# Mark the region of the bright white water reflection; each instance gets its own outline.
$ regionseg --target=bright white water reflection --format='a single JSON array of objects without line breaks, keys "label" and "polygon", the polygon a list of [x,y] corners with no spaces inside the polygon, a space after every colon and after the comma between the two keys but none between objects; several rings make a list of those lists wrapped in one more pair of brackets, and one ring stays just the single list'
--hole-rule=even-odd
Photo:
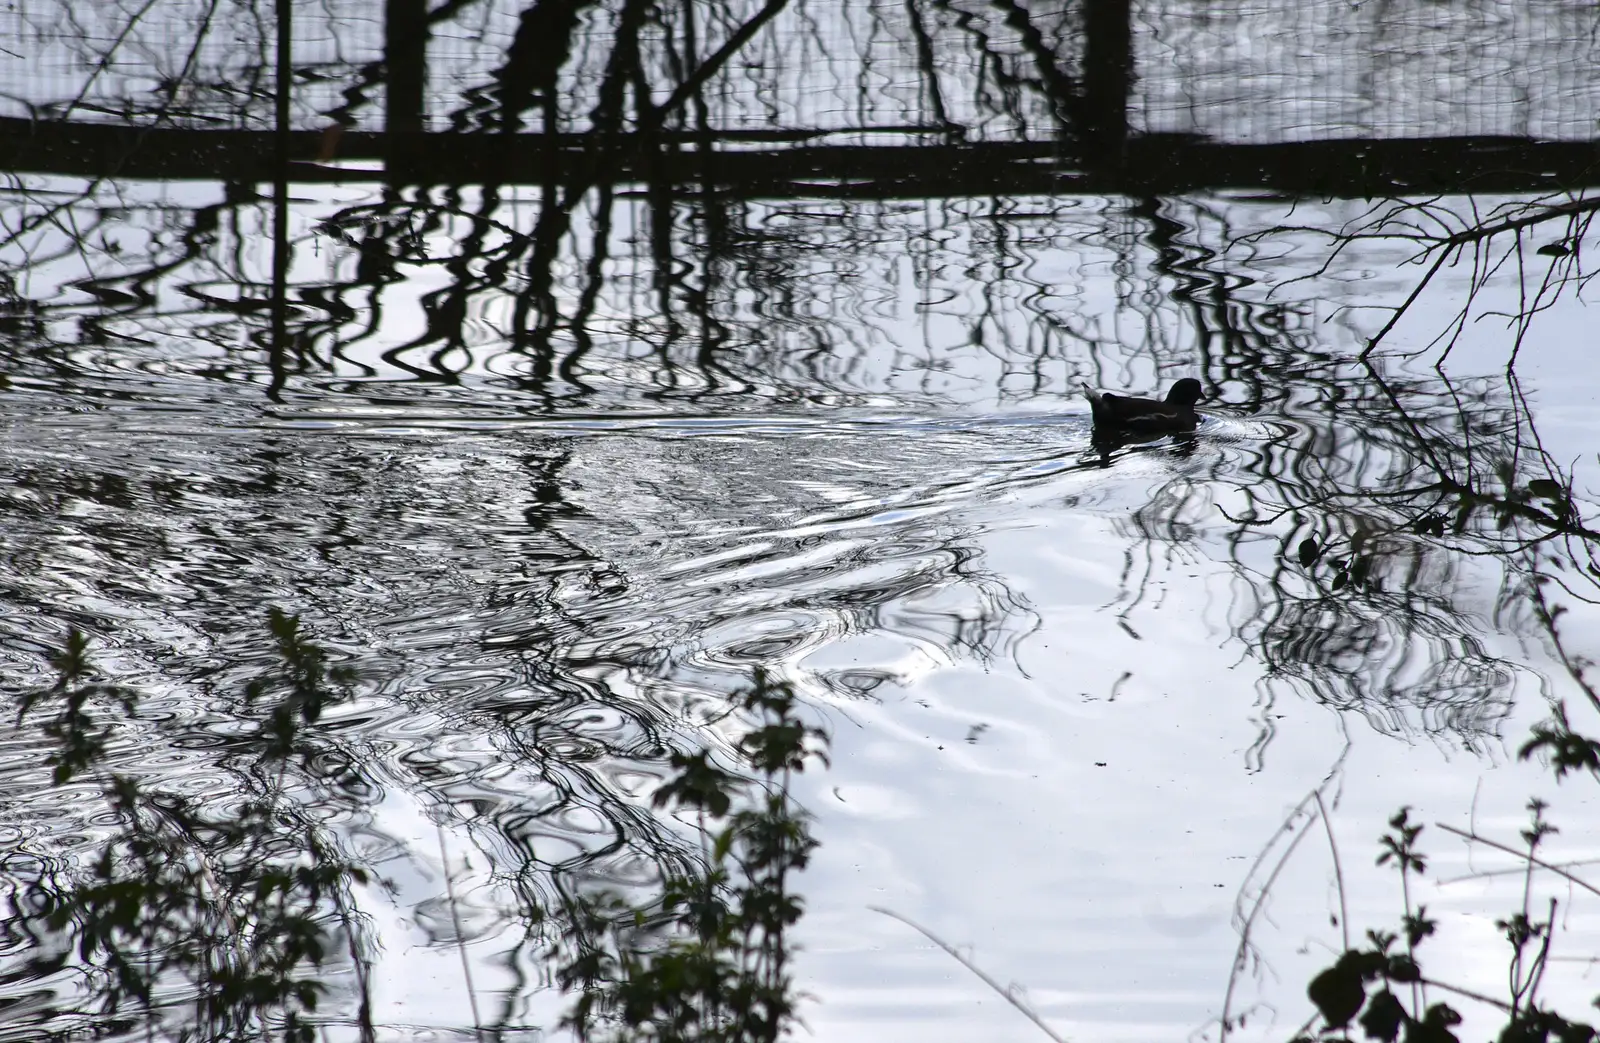
[{"label": "bright white water reflection", "polygon": [[[122,755],[204,799],[226,795],[204,735],[216,668],[238,662],[267,605],[283,605],[368,671],[362,698],[327,724],[360,748],[383,797],[346,832],[398,885],[363,896],[381,936],[376,1019],[397,1038],[470,1029],[442,874],[451,873],[479,992],[506,1026],[553,1025],[556,1005],[526,937],[529,911],[562,878],[639,883],[676,840],[648,812],[666,746],[696,747],[727,729],[725,695],[761,664],[796,682],[834,741],[833,769],[802,782],[823,848],[806,878],[800,978],[818,1039],[1039,1040],[1043,1035],[958,963],[877,905],[911,918],[964,951],[1073,1040],[1214,1039],[1227,1001],[1243,1038],[1286,1038],[1310,1012],[1303,985],[1341,946],[1329,839],[1304,802],[1316,791],[1331,814],[1352,929],[1398,926],[1398,881],[1371,864],[1384,821],[1398,806],[1512,840],[1530,793],[1553,798],[1563,860],[1593,846],[1590,790],[1513,757],[1548,696],[1583,700],[1553,654],[1528,594],[1538,573],[1578,589],[1578,555],[1526,517],[1460,510],[1460,488],[1524,488],[1557,465],[1580,497],[1588,482],[1594,380],[1571,360],[1585,320],[1577,301],[1547,313],[1513,383],[1503,375],[1510,335],[1477,323],[1441,375],[1428,357],[1351,361],[1409,287],[1390,247],[1351,249],[1321,278],[1271,291],[1322,264],[1326,244],[1307,235],[1269,238],[1224,270],[1201,248],[1285,219],[1282,206],[1214,201],[1177,212],[1176,261],[1128,235],[1110,205],[1070,210],[1014,258],[1000,255],[977,222],[899,258],[905,240],[822,243],[781,277],[804,301],[745,278],[718,318],[726,368],[698,365],[691,336],[665,342],[617,301],[614,325],[579,367],[593,392],[552,394],[505,376],[528,361],[495,336],[509,304],[484,302],[446,386],[405,372],[419,312],[392,307],[366,341],[289,380],[277,404],[261,396],[267,371],[246,353],[218,354],[230,319],[134,338],[127,319],[106,320],[116,337],[15,353],[0,401],[1,623],[9,685],[46,676],[42,652],[75,624],[90,632],[125,679],[148,689],[167,722]],[[1442,925],[1429,974],[1489,994],[1504,990],[1495,919],[1514,908],[1518,878],[1469,874],[1504,864],[1429,830],[1434,876],[1467,878],[1426,893]],[[1195,438],[1096,452],[1076,379],[1148,386],[1194,373],[1213,396]],[[96,830],[39,783],[28,749],[10,740],[0,762],[38,852],[81,858]],[[1419,348],[1450,322],[1465,287],[1441,282],[1394,335]],[[1593,952],[1592,900],[1562,887],[1564,956]],[[1577,1009],[1594,987],[1584,962],[1553,969],[1550,992]],[[1562,596],[1571,651],[1582,654],[1596,622],[1579,596]],[[1485,308],[1518,291],[1509,275],[1479,292]],[[1308,537],[1328,552],[1309,566],[1296,557]],[[1229,998],[1244,918],[1251,942]],[[878,231],[924,220],[877,213]]]}]

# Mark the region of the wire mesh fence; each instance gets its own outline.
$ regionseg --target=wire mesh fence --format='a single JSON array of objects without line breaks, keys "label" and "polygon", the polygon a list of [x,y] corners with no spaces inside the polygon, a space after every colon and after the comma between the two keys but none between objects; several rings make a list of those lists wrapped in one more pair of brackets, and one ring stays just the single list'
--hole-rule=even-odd
[{"label": "wire mesh fence", "polygon": [[[419,8],[414,30],[426,34],[423,129],[587,132],[608,112],[631,124],[657,109],[667,129],[735,136],[785,131],[869,141],[933,135],[941,140],[998,141],[1049,139],[1069,128],[1091,50],[1118,45],[1104,30],[1126,31],[1132,48],[1127,107],[1130,131],[1192,134],[1236,142],[1486,135],[1586,141],[1600,120],[1600,9],[1579,0],[1394,1],[1263,0],[1222,8],[1197,0],[1147,0],[1118,8],[1119,18],[1087,24],[1084,0],[1023,5],[956,0],[677,0],[650,5],[614,0],[591,4],[486,0]],[[0,11],[0,116],[221,129],[268,128],[274,123],[276,9],[264,0],[116,0],[88,5],[61,0],[19,0]],[[303,130],[335,123],[361,130],[383,130],[392,32],[384,13],[401,5],[328,0],[293,4],[293,122]]]}]

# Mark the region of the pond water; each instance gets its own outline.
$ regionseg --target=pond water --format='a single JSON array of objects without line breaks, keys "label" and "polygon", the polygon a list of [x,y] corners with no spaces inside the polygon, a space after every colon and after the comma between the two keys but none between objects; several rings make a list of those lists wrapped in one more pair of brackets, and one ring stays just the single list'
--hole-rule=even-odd
[{"label": "pond water", "polygon": [[[1409,804],[1431,858],[1415,894],[1440,920],[1427,975],[1493,997],[1507,992],[1502,918],[1523,901],[1517,859],[1444,833],[1441,822],[1516,846],[1532,795],[1551,801],[1551,862],[1582,864],[1598,844],[1592,780],[1516,758],[1532,727],[1564,700],[1581,732],[1593,711],[1581,667],[1595,651],[1596,372],[1583,282],[1584,196],[1448,194],[1384,204],[1217,190],[1162,197],[972,192],[925,199],[655,198],[644,181],[571,195],[553,225],[550,188],[382,188],[363,178],[291,180],[282,230],[270,200],[234,184],[17,174],[6,194],[0,337],[0,674],[9,700],[52,683],[51,655],[79,628],[103,673],[143,694],[138,713],[119,719],[109,765],[207,807],[230,808],[242,785],[230,732],[243,679],[270,660],[266,609],[288,611],[360,679],[318,726],[364,783],[362,800],[317,813],[339,845],[387,880],[355,889],[368,929],[376,1038],[397,1039],[546,1038],[562,1012],[532,911],[568,888],[647,885],[690,833],[650,804],[671,750],[726,749],[742,727],[728,700],[758,666],[793,684],[832,755],[794,783],[821,845],[799,882],[807,913],[795,930],[803,1019],[817,1039],[1042,1040],[1043,1032],[904,917],[960,951],[1070,1040],[1287,1039],[1314,1013],[1304,986],[1367,928],[1400,929],[1400,879],[1373,861],[1389,816]],[[115,824],[86,781],[53,785],[31,719],[0,734],[1,849],[11,890],[0,1040],[86,1031],[94,988],[70,968],[29,962],[60,943],[23,930],[26,884],[87,867]],[[1206,389],[1195,433],[1109,446],[1096,439],[1080,383],[1145,393],[1191,375]],[[1557,943],[1543,995],[1577,1018],[1595,992],[1596,899],[1557,876],[1535,877],[1535,906],[1559,899]],[[1426,236],[1540,214],[1524,231],[1472,239],[1429,277]],[[357,1039],[350,969],[334,968],[323,1033]],[[1464,1039],[1492,1032],[1494,1011],[1462,1002]]]}]

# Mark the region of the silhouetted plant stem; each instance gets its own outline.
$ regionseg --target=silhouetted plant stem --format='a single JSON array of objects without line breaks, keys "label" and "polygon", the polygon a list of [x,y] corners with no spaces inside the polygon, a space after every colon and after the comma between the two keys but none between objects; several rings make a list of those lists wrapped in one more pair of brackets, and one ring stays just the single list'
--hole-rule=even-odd
[{"label": "silhouetted plant stem", "polygon": [[1004,987],[954,947],[950,945],[927,928],[913,920],[892,910],[878,906],[867,906],[871,910],[898,920],[922,934],[980,979],[1032,1022],[1056,1043],[1066,1043],[1065,1038],[1051,1029],[1034,1010],[1017,995],[1015,990]]},{"label": "silhouetted plant stem", "polygon": [[[1219,1032],[1221,1042],[1225,1043],[1235,1024],[1236,1018],[1233,1008],[1234,996],[1240,976],[1246,965],[1253,948],[1251,939],[1255,923],[1265,907],[1267,896],[1307,833],[1306,828],[1296,828],[1296,823],[1307,815],[1318,789],[1300,800],[1286,817],[1274,836],[1288,835],[1290,839],[1255,894],[1255,899],[1238,924],[1240,939],[1231,964],[1223,1002]],[[1246,875],[1248,883],[1265,864],[1272,849],[1270,846],[1259,854]],[[1341,763],[1349,748],[1348,742],[1338,758]],[[1337,771],[1337,764],[1329,774],[1331,779]],[[1246,898],[1241,893],[1240,906]]]},{"label": "silhouetted plant stem", "polygon": [[1463,830],[1445,823],[1434,823],[1437,827],[1471,842],[1495,849],[1520,858],[1526,856],[1528,864],[1553,873],[1575,886],[1600,897],[1600,889],[1565,868],[1534,856],[1529,852],[1523,851],[1472,830]]},{"label": "silhouetted plant stem", "polygon": [[1314,791],[1320,817],[1324,826],[1335,875],[1336,887],[1340,905],[1340,925],[1344,950],[1348,950],[1350,946],[1349,921],[1347,905],[1345,898],[1345,883],[1337,845],[1332,829],[1330,817],[1320,789]]},{"label": "silhouetted plant stem", "polygon": [[464,934],[447,851],[445,831],[442,822],[436,819],[435,823],[440,855],[440,863],[446,886],[447,899],[450,907],[454,935],[463,973],[463,979],[468,996],[476,1038],[482,1043],[484,1036],[478,1002],[471,972],[471,965],[466,951]]}]

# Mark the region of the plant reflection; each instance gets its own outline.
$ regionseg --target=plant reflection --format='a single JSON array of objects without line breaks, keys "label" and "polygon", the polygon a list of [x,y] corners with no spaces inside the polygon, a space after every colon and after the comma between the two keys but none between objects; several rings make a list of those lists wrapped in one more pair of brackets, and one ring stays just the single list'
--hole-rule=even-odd
[{"label": "plant reflection", "polygon": [[[1268,686],[1361,714],[1382,731],[1420,727],[1468,742],[1491,732],[1510,706],[1518,668],[1483,644],[1478,589],[1486,582],[1500,586],[1499,626],[1516,631],[1533,623],[1525,602],[1539,574],[1530,551],[1553,537],[1593,539],[1562,493],[1557,506],[1539,503],[1539,496],[1566,487],[1551,461],[1518,444],[1529,435],[1525,417],[1495,392],[1494,382],[1400,381],[1348,370],[1293,374],[1296,395],[1301,397],[1295,425],[1262,449],[1248,484],[1227,473],[1175,478],[1125,527],[1151,566],[1198,536],[1183,520],[1219,511],[1237,526],[1226,540],[1235,578],[1228,617],[1234,637],[1265,664]],[[1143,599],[1142,587],[1128,586],[1120,610],[1127,617]]]}]

